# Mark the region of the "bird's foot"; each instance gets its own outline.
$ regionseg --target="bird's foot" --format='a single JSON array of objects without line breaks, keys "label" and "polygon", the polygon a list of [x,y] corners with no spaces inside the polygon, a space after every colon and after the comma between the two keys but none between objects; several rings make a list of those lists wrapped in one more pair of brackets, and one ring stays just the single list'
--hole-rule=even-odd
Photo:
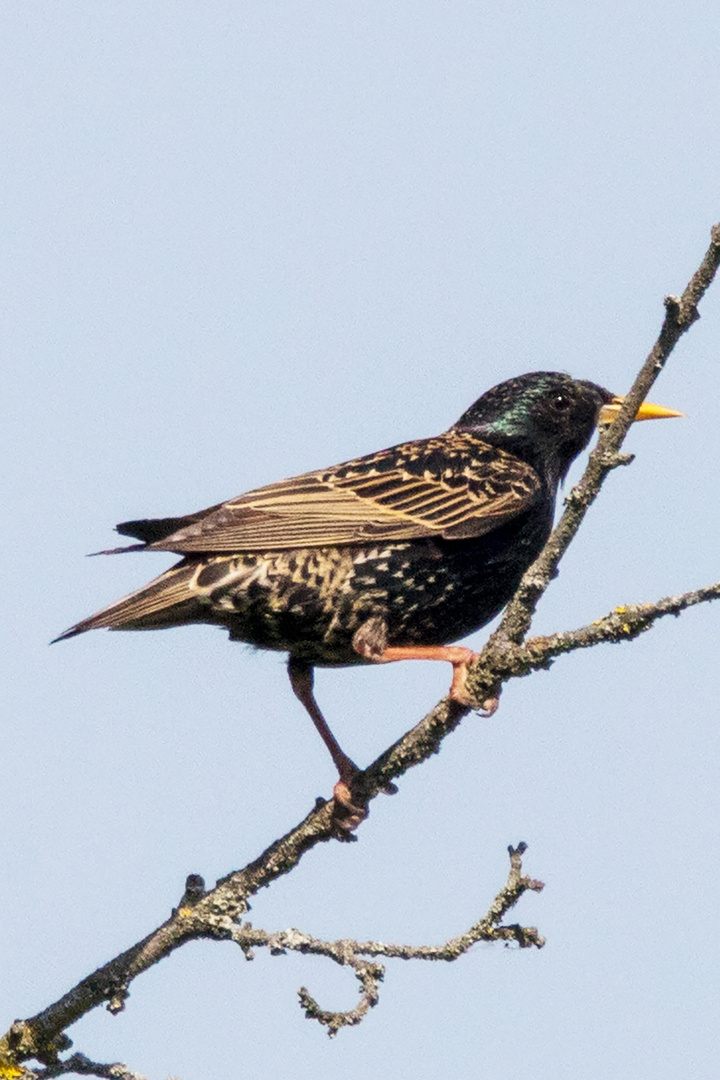
[{"label": "bird's foot", "polygon": [[[381,654],[377,655],[364,648],[364,641],[358,640],[353,642],[355,649],[367,658],[380,662],[390,662],[413,659],[422,660],[441,660],[451,663],[453,667],[453,676],[449,693],[450,700],[466,708],[477,708],[476,699],[469,694],[466,685],[469,665],[478,658],[479,654],[465,646],[394,646],[386,647]],[[491,716],[498,706],[498,698],[488,698],[482,705],[482,711]]]},{"label": "bird's foot", "polygon": [[334,804],[332,817],[333,823],[343,834],[352,833],[368,817],[369,811],[366,803],[362,801],[345,780],[339,778],[333,789],[333,800]]},{"label": "bird's foot", "polygon": [[455,660],[447,657],[453,665],[453,677],[449,695],[451,699],[464,707],[474,708],[485,718],[492,717],[499,707],[500,690],[495,694],[486,698],[478,707],[475,697],[469,694],[466,686],[468,671],[468,665],[473,661],[478,658],[479,654],[461,647],[453,647],[447,651],[467,652],[467,656]]},{"label": "bird's foot", "polygon": [[367,817],[369,813],[367,800],[363,795],[357,780],[362,776],[361,772],[349,758],[345,758],[339,771],[340,775],[333,789],[334,806],[333,811],[333,822],[340,831],[346,834],[354,831]]},{"label": "bird's foot", "polygon": [[[350,759],[346,759],[340,772],[340,776],[333,789],[334,808],[333,813],[333,822],[343,834],[352,833],[369,815],[368,800],[364,792],[361,779],[363,774]],[[384,794],[390,795],[397,794],[398,788],[394,783],[389,782],[381,789]]]},{"label": "bird's foot", "polygon": [[467,686],[468,665],[477,658],[478,654],[468,648],[459,646],[452,646],[444,648],[444,659],[448,660],[453,666],[453,676],[449,693],[450,700],[464,707],[472,707],[475,699],[468,693]]},{"label": "bird's foot", "polygon": [[378,652],[379,646],[370,633],[374,628],[374,621],[368,619],[368,623],[357,632],[353,640],[353,648],[366,659],[381,663],[393,662],[403,660],[441,660],[451,663],[453,667],[453,676],[449,693],[450,700],[465,708],[478,709],[485,718],[492,716],[499,706],[499,692],[485,699],[479,706],[475,697],[468,692],[466,685],[469,665],[479,658],[479,654],[464,646],[394,646],[384,647]]}]

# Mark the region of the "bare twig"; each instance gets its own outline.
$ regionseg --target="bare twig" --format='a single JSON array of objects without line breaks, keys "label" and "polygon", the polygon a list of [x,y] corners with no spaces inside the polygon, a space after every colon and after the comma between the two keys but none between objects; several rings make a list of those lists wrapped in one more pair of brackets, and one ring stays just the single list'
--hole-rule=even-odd
[{"label": "bare twig", "polygon": [[124,1064],[117,1063],[111,1064],[103,1064],[92,1061],[83,1054],[75,1053],[70,1058],[43,1069],[25,1074],[29,1077],[33,1076],[33,1080],[53,1080],[57,1077],[71,1074],[98,1077],[104,1080],[146,1080],[142,1075],[128,1069]]},{"label": "bare twig", "polygon": [[560,632],[550,636],[532,638],[526,642],[525,652],[530,657],[537,657],[542,666],[548,666],[553,658],[564,653],[593,646],[600,643],[618,643],[630,640],[651,628],[657,620],[668,615],[678,615],[689,607],[720,598],[720,582],[696,590],[662,599],[653,604],[621,605],[588,626],[574,630]]},{"label": "bare twig", "polygon": [[[335,942],[323,942],[307,939],[300,945],[292,944],[288,947],[329,956],[339,964],[352,966],[362,986],[361,1000],[356,1008],[345,1012],[334,1012],[321,1009],[304,987],[299,992],[300,1003],[309,1018],[315,1019],[327,1028],[330,1036],[334,1036],[341,1027],[356,1025],[377,1002],[379,994],[379,984],[386,974],[383,966],[362,961],[361,956],[382,956],[407,960],[428,960],[453,962],[480,941],[513,941],[522,948],[533,947],[542,948],[546,941],[534,927],[526,928],[518,925],[502,926],[501,921],[527,890],[542,891],[543,883],[523,875],[521,859],[528,845],[522,842],[516,848],[508,847],[511,864],[507,882],[498,894],[486,914],[464,933],[439,946],[416,946],[389,944],[375,941],[361,942],[345,939]],[[289,931],[292,936],[298,931]]]}]

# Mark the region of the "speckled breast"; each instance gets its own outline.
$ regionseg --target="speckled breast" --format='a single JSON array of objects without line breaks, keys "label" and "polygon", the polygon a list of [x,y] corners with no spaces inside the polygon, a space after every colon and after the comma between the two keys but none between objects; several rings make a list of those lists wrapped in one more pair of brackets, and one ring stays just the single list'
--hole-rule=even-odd
[{"label": "speckled breast", "polygon": [[385,620],[389,645],[443,644],[460,639],[490,621],[510,599],[525,569],[540,552],[550,529],[550,516],[530,511],[479,539],[452,541],[433,539],[354,547],[313,548],[208,559],[199,564],[190,587],[211,622],[228,627],[231,638],[263,648],[285,651],[318,666],[348,665],[366,662],[353,650],[352,637],[368,618]]}]

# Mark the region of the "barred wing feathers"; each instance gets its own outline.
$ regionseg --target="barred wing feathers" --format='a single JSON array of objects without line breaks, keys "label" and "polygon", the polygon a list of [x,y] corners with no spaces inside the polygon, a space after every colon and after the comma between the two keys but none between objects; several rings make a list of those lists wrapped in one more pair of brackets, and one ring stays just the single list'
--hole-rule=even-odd
[{"label": "barred wing feathers", "polygon": [[261,488],[186,519],[166,519],[169,524],[181,526],[165,532],[160,521],[128,522],[118,528],[147,542],[147,549],[189,554],[261,552],[302,547],[337,546],[438,536],[448,539],[479,537],[527,509],[540,494],[541,482],[536,472],[520,459],[463,431],[450,431],[437,438],[407,443],[324,470],[308,473]]}]

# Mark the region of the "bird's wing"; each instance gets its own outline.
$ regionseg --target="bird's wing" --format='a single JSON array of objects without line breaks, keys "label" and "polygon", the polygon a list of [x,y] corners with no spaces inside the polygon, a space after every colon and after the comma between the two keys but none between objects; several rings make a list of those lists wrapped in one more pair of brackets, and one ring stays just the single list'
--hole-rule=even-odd
[{"label": "bird's wing", "polygon": [[527,509],[539,495],[541,483],[536,471],[518,458],[463,431],[450,431],[440,437],[408,443],[328,469],[297,476],[250,492],[203,513],[183,519],[165,519],[181,526],[161,536],[153,536],[153,522],[126,523],[118,529],[149,541],[148,548],[183,553],[234,553],[405,540],[432,536],[450,539],[479,537]]}]

